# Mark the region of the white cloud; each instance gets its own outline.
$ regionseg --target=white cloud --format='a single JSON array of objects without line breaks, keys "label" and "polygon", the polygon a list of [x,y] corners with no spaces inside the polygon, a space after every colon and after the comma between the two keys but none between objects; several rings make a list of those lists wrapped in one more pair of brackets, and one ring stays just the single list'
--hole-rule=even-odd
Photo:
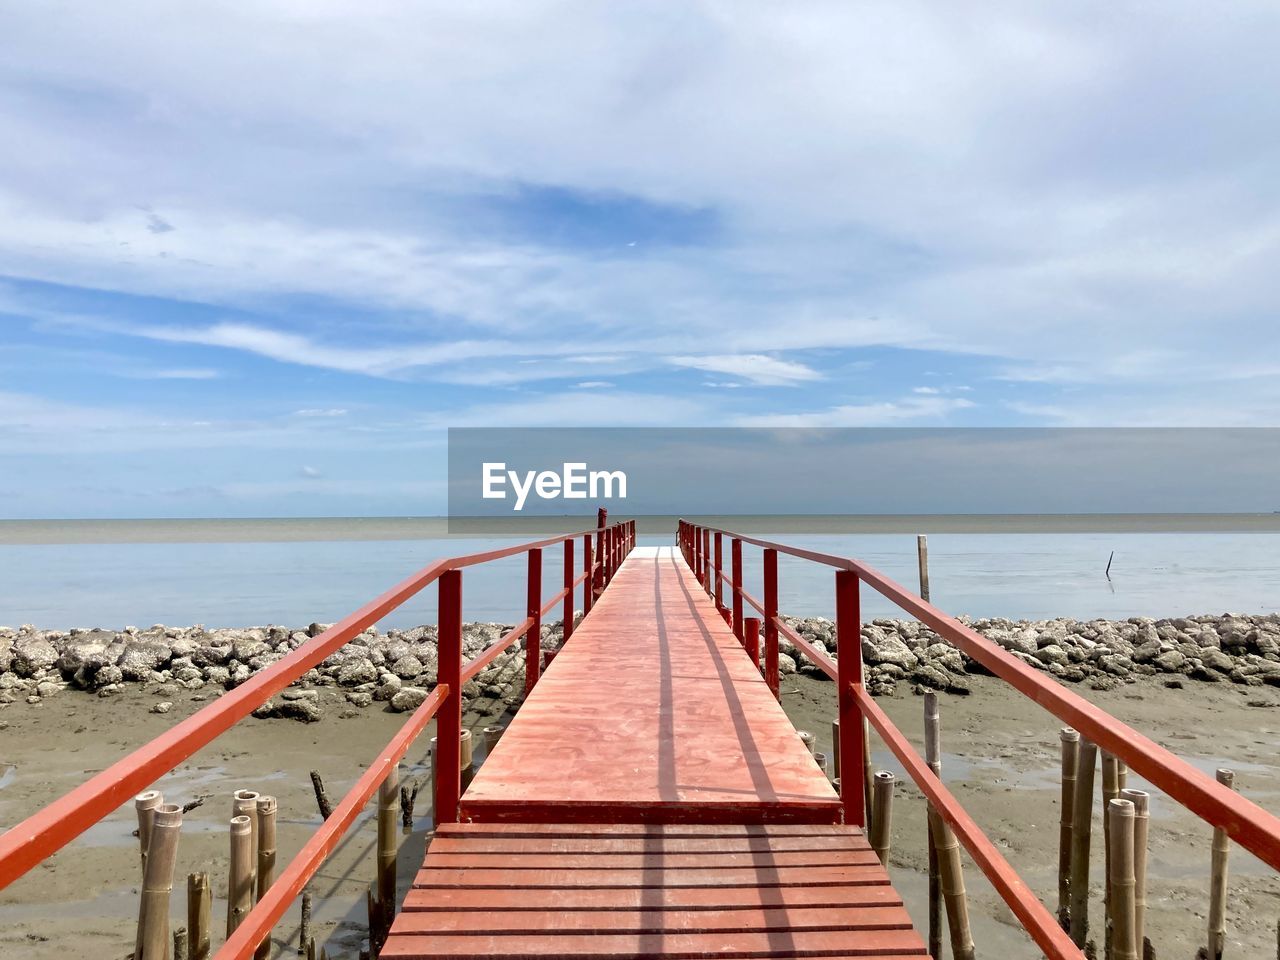
[{"label": "white cloud", "polygon": [[182,380],[210,380],[219,378],[221,374],[218,370],[207,368],[172,368],[168,369],[159,369],[142,373],[140,377],[165,380],[169,379]]},{"label": "white cloud", "polygon": [[303,408],[295,411],[293,416],[311,418],[327,418],[342,417],[347,415],[349,411],[344,408]]},{"label": "white cloud", "polygon": [[806,365],[761,354],[729,354],[725,355],[690,356],[673,356],[668,359],[673,365],[711,372],[734,375],[761,385],[793,385],[800,382],[821,379],[821,374]]},{"label": "white cloud", "polygon": [[742,417],[739,425],[776,428],[801,427],[870,427],[895,425],[918,420],[945,422],[946,414],[976,406],[973,402],[960,398],[951,399],[928,397],[922,398],[912,397],[893,402],[887,401],[862,404],[843,404],[820,411]]}]

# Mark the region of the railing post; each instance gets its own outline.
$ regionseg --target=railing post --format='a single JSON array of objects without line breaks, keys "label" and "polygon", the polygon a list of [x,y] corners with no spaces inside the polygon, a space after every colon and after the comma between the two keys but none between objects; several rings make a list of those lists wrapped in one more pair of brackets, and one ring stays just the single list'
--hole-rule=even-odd
[{"label": "railing post", "polygon": [[701,536],[700,529],[696,526],[692,526],[690,532],[692,540],[691,547],[691,566],[696,578],[701,585],[702,582],[701,555]]},{"label": "railing post", "polygon": [[714,539],[714,562],[715,572],[713,576],[715,605],[718,611],[723,608],[722,581],[723,562],[722,547],[722,534],[717,530]]},{"label": "railing post", "polygon": [[760,619],[755,617],[745,618],[744,625],[744,647],[753,664],[757,671],[760,669],[759,658]]},{"label": "railing post", "polygon": [[860,609],[860,580],[854,572],[841,570],[836,572],[836,625],[839,721],[842,734],[839,744],[842,798],[844,805],[845,823],[867,827],[863,786],[857,773],[864,768],[864,740],[861,734],[863,719],[851,686],[863,684]]},{"label": "railing post", "polygon": [[703,543],[702,556],[704,588],[709,596],[712,591],[712,586],[710,578],[711,551],[710,540],[710,530],[705,528],[702,532]]},{"label": "railing post", "polygon": [[574,555],[574,538],[569,538],[564,541],[563,586],[565,592],[562,628],[562,644],[570,638],[573,630],[574,604],[574,588],[573,584],[575,572]]},{"label": "railing post", "polygon": [[597,529],[595,537],[595,554],[600,566],[599,573],[593,572],[591,579],[591,589],[596,592],[592,595],[597,597],[599,592],[603,590],[605,573],[605,540],[607,511],[603,508],[599,508],[597,518]]},{"label": "railing post", "polygon": [[542,576],[542,552],[540,548],[528,550],[527,600],[527,609],[526,616],[532,621],[525,638],[526,650],[526,659],[525,696],[529,695],[537,682],[540,672],[541,651],[540,651]]},{"label": "railing post", "polygon": [[593,582],[594,578],[593,561],[592,538],[589,533],[583,536],[583,569],[585,575],[583,585],[584,594],[583,599],[584,617],[592,609],[593,595]]},{"label": "railing post", "polygon": [[780,699],[780,691],[778,667],[778,633],[776,621],[778,614],[778,592],[777,551],[771,548],[763,550],[764,595],[765,681],[776,698]]},{"label": "railing post", "polygon": [[462,575],[460,570],[448,570],[440,576],[438,592],[437,682],[448,686],[448,694],[435,717],[437,727],[435,789],[433,817],[437,824],[457,822],[460,793],[460,768],[462,697]]},{"label": "railing post", "polygon": [[745,637],[743,621],[742,576],[742,541],[736,537],[731,540],[731,554],[732,624],[733,630],[739,641],[745,644]]}]

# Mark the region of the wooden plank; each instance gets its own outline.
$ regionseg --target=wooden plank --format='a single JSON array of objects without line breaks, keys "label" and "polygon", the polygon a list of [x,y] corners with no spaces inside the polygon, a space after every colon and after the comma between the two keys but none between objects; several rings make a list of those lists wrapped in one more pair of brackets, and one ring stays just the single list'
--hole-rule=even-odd
[{"label": "wooden plank", "polygon": [[473,910],[495,915],[504,911],[560,909],[586,911],[661,909],[732,911],[742,909],[823,907],[836,908],[902,905],[901,897],[886,879],[877,885],[805,887],[756,887],[614,888],[609,889],[463,888],[410,889],[404,901],[403,910],[434,913]]},{"label": "wooden plank", "polygon": [[765,871],[754,868],[690,869],[671,871],[660,869],[598,870],[585,869],[532,871],[515,876],[507,869],[442,869],[424,868],[415,877],[413,887],[484,887],[505,888],[515,886],[526,888],[617,887],[759,886],[834,885],[884,883],[885,875],[882,868],[866,866],[842,866],[838,867],[786,867]]},{"label": "wooden plank", "polygon": [[426,935],[397,933],[389,939],[380,956],[387,958],[422,958],[465,957],[474,960],[516,960],[533,957],[573,957],[582,960],[648,960],[652,958],[768,958],[829,957],[834,954],[857,957],[891,954],[921,956],[927,953],[914,930],[858,931],[820,931],[723,933],[679,933],[648,935],[548,935],[531,937],[522,935]]},{"label": "wooden plank", "polygon": [[612,854],[635,853],[664,855],[706,853],[796,853],[808,851],[871,851],[869,843],[860,834],[816,837],[741,837],[655,838],[577,837],[571,838],[513,837],[488,836],[466,839],[444,836],[431,841],[428,855],[464,853],[479,856],[490,855],[511,856],[521,854]]},{"label": "wooden plank", "polygon": [[838,910],[815,908],[744,909],[729,911],[635,910],[625,911],[579,911],[560,909],[509,913],[470,911],[441,914],[418,912],[405,914],[395,925],[396,935],[419,934],[475,934],[479,933],[539,935],[549,933],[605,935],[651,933],[669,933],[848,930],[875,930],[910,929],[911,924],[904,908],[873,906]]},{"label": "wooden plank", "polygon": [[[645,823],[835,823],[840,817],[840,801],[727,625],[675,551],[636,551],[627,559],[604,594],[536,685],[462,800],[463,819],[486,821]],[[607,690],[608,710],[589,694]]]},{"label": "wooden plank", "polygon": [[669,853],[662,851],[610,854],[606,853],[480,854],[429,851],[424,866],[429,869],[502,869],[516,871],[556,869],[567,870],[585,869],[604,870],[662,869],[667,870],[748,868],[765,874],[775,868],[790,867],[873,867],[881,863],[873,850],[837,850],[826,851],[778,852],[721,852]]},{"label": "wooden plank", "polygon": [[585,836],[593,837],[693,839],[706,837],[723,838],[761,838],[863,836],[863,831],[858,826],[838,824],[736,824],[715,825],[695,824],[651,824],[529,823],[515,824],[505,823],[461,822],[437,825],[434,834],[436,838],[474,837],[480,835],[510,838],[540,837],[571,838]]}]

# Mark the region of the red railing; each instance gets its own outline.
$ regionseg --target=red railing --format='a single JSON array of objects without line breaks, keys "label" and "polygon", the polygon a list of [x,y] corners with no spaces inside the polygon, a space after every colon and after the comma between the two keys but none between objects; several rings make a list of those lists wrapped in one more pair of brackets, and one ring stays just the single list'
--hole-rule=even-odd
[{"label": "red railing", "polygon": [[[860,589],[863,582],[1111,755],[1117,757],[1159,789],[1275,869],[1280,870],[1280,819],[1212,778],[1052,679],[1047,677],[887,577],[858,561],[680,520],[677,541],[686,560],[753,657],[752,638],[761,621],[743,616],[744,604],[760,613],[764,630],[764,677],[778,696],[778,635],[782,634],[837,684],[841,731],[861,731],[864,718],[874,727],[963,845],[1042,951],[1053,960],[1077,960],[1084,955],[1045,907],[866,691],[862,681]],[[836,656],[834,660],[798,634],[780,617],[778,607],[778,554],[783,554],[830,567],[835,571]],[[762,602],[744,588],[741,557],[743,543],[762,548]],[[847,823],[867,824],[861,778],[846,775],[840,780]],[[857,735],[840,736],[840,770],[863,770],[863,739]],[[727,578],[722,565],[722,538],[730,537],[731,568]],[[721,602],[726,581],[732,598],[728,609]]]},{"label": "red railing", "polygon": [[[431,584],[438,583],[438,685],[381,752],[218,952],[219,960],[249,958],[348,829],[389,772],[433,717],[437,719],[438,749],[434,815],[436,822],[457,822],[459,801],[462,686],[522,637],[526,638],[526,691],[536,684],[541,665],[540,634],[542,616],[563,603],[565,640],[571,635],[575,591],[582,585],[584,614],[590,611],[595,595],[606,587],[636,541],[635,521],[624,522],[480,553],[435,561],[185,720],[0,835],[0,890],[9,885],[184,761],[351,640]],[[462,662],[462,570],[466,568],[522,554],[529,555],[526,619],[469,663]],[[563,587],[544,605],[542,599],[542,551],[563,544]],[[574,565],[575,543],[582,539],[582,572]]]}]

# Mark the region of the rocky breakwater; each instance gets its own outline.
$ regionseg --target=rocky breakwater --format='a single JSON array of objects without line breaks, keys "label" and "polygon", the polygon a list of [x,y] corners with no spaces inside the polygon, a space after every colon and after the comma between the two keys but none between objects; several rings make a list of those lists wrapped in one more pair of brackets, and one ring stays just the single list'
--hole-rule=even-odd
[{"label": "rocky breakwater", "polygon": [[[1224,614],[1160,619],[1136,617],[1123,621],[1058,619],[1035,621],[959,617],[960,621],[1022,661],[1061,680],[1074,683],[1085,682],[1094,689],[1111,689],[1141,676],[1162,677],[1168,687],[1181,686],[1185,680],[1280,686],[1280,614],[1254,615]],[[875,695],[892,694],[901,680],[942,691],[967,693],[966,675],[990,672],[916,620],[875,619],[861,629],[867,688]],[[819,617],[789,620],[796,633],[835,656],[834,622]],[[780,640],[780,672],[821,673],[787,641]]]},{"label": "rocky breakwater", "polygon": [[[199,691],[192,699],[207,699],[242,683],[320,634],[328,625],[313,624],[303,630],[274,626],[233,629],[178,628],[156,625],[147,629],[44,631],[29,625],[18,628],[0,627],[0,707],[20,702],[36,705],[69,689],[111,698],[135,684],[156,697],[152,711],[166,713],[179,690]],[[304,721],[319,720],[326,706],[337,704],[346,716],[375,705],[400,712],[418,707],[437,681],[436,627],[432,625],[382,633],[372,628],[357,636],[255,713],[259,717],[281,716]],[[515,699],[524,689],[523,641],[518,642],[463,687],[466,698]],[[512,629],[511,625],[475,622],[463,625],[463,649],[466,659],[476,656]],[[542,648],[555,649],[563,638],[560,621],[542,625]]]}]

